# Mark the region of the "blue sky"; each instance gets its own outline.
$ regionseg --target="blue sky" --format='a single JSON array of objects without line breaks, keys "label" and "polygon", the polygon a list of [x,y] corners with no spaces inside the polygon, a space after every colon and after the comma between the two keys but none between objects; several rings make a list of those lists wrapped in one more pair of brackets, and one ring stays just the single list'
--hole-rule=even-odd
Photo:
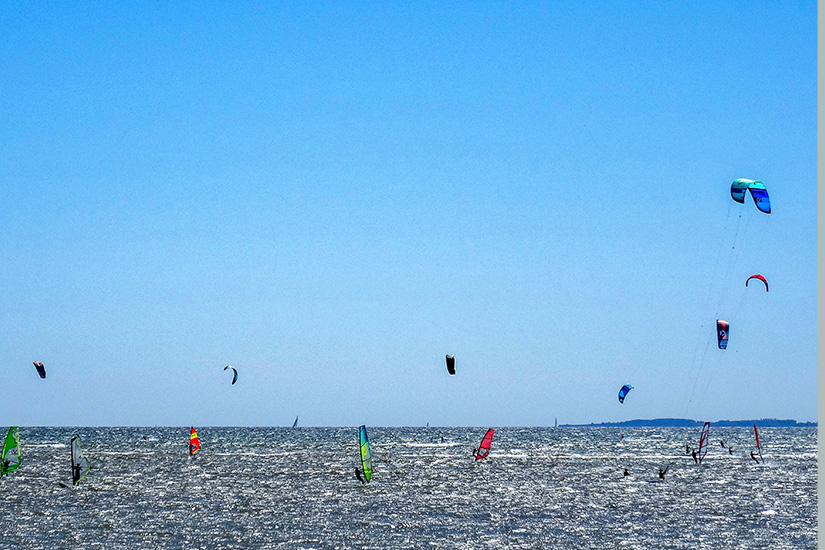
[{"label": "blue sky", "polygon": [[[6,425],[288,425],[299,414],[303,425],[545,425],[665,417],[707,420],[773,417],[815,420],[817,362],[816,3],[721,3],[521,2],[463,5],[436,3],[244,3],[237,5],[168,3],[0,4],[0,189],[0,251],[0,364],[5,392],[0,414]],[[739,177],[764,181],[774,208],[770,217],[730,200],[729,183]],[[718,316],[731,322],[730,349],[715,349],[714,324]],[[754,272],[770,280],[770,293],[743,283]],[[450,378],[444,368],[444,354],[456,354],[458,375]],[[635,387],[622,406],[615,397],[625,382]],[[37,378],[32,360],[46,363],[47,380]],[[240,371],[236,386],[222,369],[229,363]]]}]

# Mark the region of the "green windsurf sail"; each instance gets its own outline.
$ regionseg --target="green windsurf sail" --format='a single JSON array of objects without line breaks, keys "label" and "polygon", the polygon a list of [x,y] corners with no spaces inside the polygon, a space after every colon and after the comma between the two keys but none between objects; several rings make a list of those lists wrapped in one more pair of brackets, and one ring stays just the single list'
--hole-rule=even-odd
[{"label": "green windsurf sail", "polygon": [[91,465],[89,461],[84,455],[80,446],[78,437],[74,435],[71,439],[72,478],[73,484],[77,485],[89,472],[91,469]]},{"label": "green windsurf sail", "polygon": [[369,483],[371,479],[373,468],[371,452],[368,438],[365,426],[361,425],[359,429],[359,438],[362,468],[362,469],[366,482]]},{"label": "green windsurf sail", "polygon": [[21,462],[19,442],[19,428],[15,426],[10,427],[3,446],[2,453],[0,456],[0,477],[7,475],[19,467]]}]

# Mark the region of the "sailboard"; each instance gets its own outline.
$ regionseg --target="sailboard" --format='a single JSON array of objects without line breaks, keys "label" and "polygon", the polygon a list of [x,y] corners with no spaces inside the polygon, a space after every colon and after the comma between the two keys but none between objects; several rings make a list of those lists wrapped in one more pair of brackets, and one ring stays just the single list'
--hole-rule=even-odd
[{"label": "sailboard", "polygon": [[761,447],[759,436],[757,428],[755,424],[753,424],[754,431],[755,435],[756,443],[760,458],[760,462],[764,464],[764,460],[762,456]]},{"label": "sailboard", "polygon": [[494,435],[494,431],[491,427],[483,437],[475,455],[475,459],[479,460],[487,457],[490,451],[491,443]]},{"label": "sailboard", "polygon": [[7,475],[19,467],[21,463],[21,457],[19,441],[19,428],[13,425],[9,430],[4,442],[1,454],[0,452],[0,477]]},{"label": "sailboard", "polygon": [[189,451],[190,455],[194,454],[200,450],[200,445],[197,430],[193,427],[191,427],[190,436]]},{"label": "sailboard", "polygon": [[91,469],[91,465],[89,461],[83,453],[79,443],[79,438],[74,435],[71,440],[72,481],[75,486],[88,474]]},{"label": "sailboard", "polygon": [[702,433],[700,438],[699,449],[699,463],[701,463],[707,452],[708,448],[708,439],[710,427],[710,422],[705,422]]},{"label": "sailboard", "polygon": [[293,423],[292,428],[293,428],[297,427],[298,421],[298,417],[296,414],[296,417]]},{"label": "sailboard", "polygon": [[366,429],[364,425],[359,427],[359,441],[362,469],[366,483],[369,483],[373,472],[373,466],[371,452]]}]

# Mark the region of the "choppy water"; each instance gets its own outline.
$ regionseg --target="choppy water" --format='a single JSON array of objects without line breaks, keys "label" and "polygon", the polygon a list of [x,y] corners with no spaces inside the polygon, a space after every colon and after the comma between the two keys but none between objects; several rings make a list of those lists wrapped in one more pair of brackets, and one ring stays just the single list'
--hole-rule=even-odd
[{"label": "choppy water", "polygon": [[[684,453],[686,441],[695,444],[700,430],[677,428],[600,428],[587,429],[497,428],[490,457],[476,463],[470,453],[487,428],[368,428],[376,464],[372,483],[363,486],[353,478],[358,454],[356,428],[198,428],[203,450],[193,458],[188,457],[188,427],[174,428],[20,428],[23,465],[1,481],[0,547],[53,550],[63,548],[147,549],[524,548],[592,549],[739,548],[803,549],[816,547],[817,467],[816,428],[761,428],[766,464],[756,465],[748,455],[754,447],[751,431],[745,428],[715,428],[707,460],[698,466]],[[69,438],[79,434],[94,469],[77,488],[62,488],[59,483],[70,485]],[[658,480],[657,469],[673,462],[663,482]],[[733,455],[720,445],[720,438],[735,448]]]}]

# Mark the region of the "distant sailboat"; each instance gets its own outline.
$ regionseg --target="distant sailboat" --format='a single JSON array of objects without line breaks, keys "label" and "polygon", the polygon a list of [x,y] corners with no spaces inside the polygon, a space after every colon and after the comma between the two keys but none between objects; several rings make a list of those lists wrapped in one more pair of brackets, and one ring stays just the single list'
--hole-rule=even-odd
[{"label": "distant sailboat", "polygon": [[21,463],[21,457],[19,441],[19,428],[15,426],[10,427],[0,454],[0,477],[7,475],[19,467]]},{"label": "distant sailboat", "polygon": [[359,429],[359,443],[361,460],[362,470],[366,483],[370,482],[373,471],[373,466],[370,447],[365,426],[363,424]]},{"label": "distant sailboat", "polygon": [[558,427],[557,418],[554,418],[554,428]]},{"label": "distant sailboat", "polygon": [[292,428],[293,428],[297,427],[298,421],[298,417],[296,414],[296,417],[293,423]]},{"label": "distant sailboat", "polygon": [[487,457],[490,451],[491,443],[494,435],[494,431],[491,427],[483,437],[481,442],[478,448],[474,454],[476,461]]},{"label": "distant sailboat", "polygon": [[193,455],[200,450],[200,446],[198,434],[195,428],[191,426],[190,437],[189,450],[190,456]]},{"label": "distant sailboat", "polygon": [[79,444],[79,438],[75,436],[71,438],[72,481],[75,486],[88,474],[91,469],[91,465],[89,461],[85,456],[82,451]]}]

